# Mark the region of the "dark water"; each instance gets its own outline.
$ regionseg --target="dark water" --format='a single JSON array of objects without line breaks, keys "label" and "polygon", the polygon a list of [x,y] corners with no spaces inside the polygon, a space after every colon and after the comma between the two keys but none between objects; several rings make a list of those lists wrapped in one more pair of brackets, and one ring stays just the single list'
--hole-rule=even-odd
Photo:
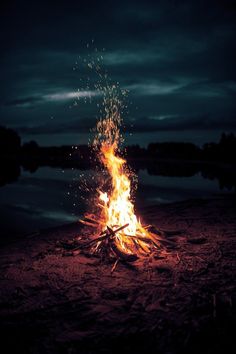
[{"label": "dark water", "polygon": [[[57,226],[76,221],[83,214],[86,209],[85,203],[81,198],[81,192],[79,187],[84,179],[92,180],[92,176],[96,173],[93,171],[81,171],[77,169],[62,170],[61,168],[40,167],[33,173],[21,169],[20,173],[16,179],[0,187],[0,213],[1,217],[0,224],[0,243],[4,243],[10,241],[15,238],[32,233],[45,228]],[[215,194],[224,193],[233,193],[233,189],[229,190],[226,188],[220,189],[219,184],[219,179],[208,175],[206,179],[201,172],[192,172],[190,177],[182,176],[173,176],[173,173],[153,170],[154,169],[139,169],[138,174],[139,183],[136,198],[138,204],[143,206],[154,204],[167,203],[184,200],[192,198],[209,197]]]}]

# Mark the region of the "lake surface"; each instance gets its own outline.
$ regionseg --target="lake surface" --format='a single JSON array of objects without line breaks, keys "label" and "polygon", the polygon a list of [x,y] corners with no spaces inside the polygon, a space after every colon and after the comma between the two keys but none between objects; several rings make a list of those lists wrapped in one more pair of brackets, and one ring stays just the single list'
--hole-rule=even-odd
[{"label": "lake surface", "polygon": [[[36,172],[32,173],[25,171],[21,168],[21,173],[17,181],[0,187],[0,213],[1,217],[0,226],[1,242],[7,242],[14,238],[29,234],[45,228],[57,226],[76,221],[82,216],[86,209],[86,205],[81,196],[81,192],[80,188],[86,179],[91,181],[96,172],[92,171],[82,171],[74,169],[62,170],[61,168],[39,167]],[[149,174],[146,170],[139,170],[138,175],[139,182],[136,197],[137,203],[142,206],[155,204],[175,202],[192,198],[209,197],[215,194],[222,193],[233,193],[224,189],[220,191],[218,180],[203,178],[200,172],[191,177],[173,177],[154,175]],[[83,195],[86,197],[86,190]]]}]

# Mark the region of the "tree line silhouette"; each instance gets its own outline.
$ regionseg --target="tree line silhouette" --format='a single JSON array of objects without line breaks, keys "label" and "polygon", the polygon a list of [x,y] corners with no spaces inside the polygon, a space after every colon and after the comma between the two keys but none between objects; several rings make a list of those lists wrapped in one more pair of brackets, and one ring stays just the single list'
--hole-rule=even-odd
[{"label": "tree line silhouette", "polygon": [[[127,158],[132,158],[163,159],[175,159],[199,161],[214,161],[236,163],[236,137],[233,133],[223,133],[218,143],[209,142],[200,147],[192,143],[180,142],[151,143],[145,148],[136,145],[128,146],[126,149]],[[0,127],[0,153],[1,157],[4,156],[29,157],[33,156],[37,158],[49,158],[57,160],[69,159],[73,160],[78,159],[82,160],[90,159],[94,154],[90,147],[86,145],[70,146],[63,146],[41,147],[34,141],[21,144],[21,139],[17,132],[11,129],[3,127]]]},{"label": "tree line silhouette", "polygon": [[[167,176],[192,176],[200,172],[204,178],[213,179],[218,179],[220,188],[236,189],[236,153],[236,136],[232,133],[227,134],[223,133],[218,143],[207,143],[200,147],[192,143],[178,142],[150,143],[146,149],[137,145],[127,146],[124,153],[129,163],[134,170],[146,169],[149,174]],[[48,166],[53,167],[86,169],[93,168],[98,165],[94,151],[88,145],[40,147],[35,141],[32,141],[22,144],[20,136],[14,130],[0,126],[0,160],[2,166],[0,176],[0,185],[15,181],[20,175],[20,166],[33,173],[41,166]]]}]

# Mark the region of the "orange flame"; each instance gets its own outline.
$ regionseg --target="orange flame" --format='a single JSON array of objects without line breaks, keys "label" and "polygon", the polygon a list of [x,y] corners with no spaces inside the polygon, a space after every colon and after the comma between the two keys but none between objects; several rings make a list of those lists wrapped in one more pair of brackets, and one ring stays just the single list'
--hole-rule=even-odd
[{"label": "orange flame", "polygon": [[99,156],[101,161],[110,175],[112,187],[110,192],[103,192],[99,191],[100,204],[102,208],[101,214],[102,224],[116,229],[124,225],[129,224],[126,228],[116,233],[115,238],[116,247],[129,254],[140,253],[149,253],[149,248],[148,243],[142,241],[152,237],[151,233],[147,231],[147,228],[143,227],[140,221],[135,214],[134,205],[131,199],[131,184],[130,177],[126,167],[126,160],[118,156],[118,146],[121,140],[120,131],[121,118],[120,113],[122,109],[122,102],[117,94],[117,87],[113,86],[106,91],[106,94],[103,104],[105,108],[106,116],[97,123],[97,134],[94,141],[94,145],[99,149]]},{"label": "orange flame", "polygon": [[[100,192],[100,199],[103,203],[103,214],[102,216],[105,224],[109,226],[117,228],[126,224],[129,226],[117,233],[116,238],[116,245],[124,251],[130,254],[137,252],[134,241],[131,237],[137,235],[144,237],[149,233],[142,227],[141,223],[137,218],[134,211],[134,205],[131,200],[131,182],[124,168],[126,161],[116,155],[114,145],[111,146],[104,144],[101,147],[101,159],[104,165],[107,169],[112,179],[112,190],[109,196],[107,192],[104,193]],[[146,248],[146,244],[141,246]],[[137,239],[136,241],[136,247],[138,244]]]}]

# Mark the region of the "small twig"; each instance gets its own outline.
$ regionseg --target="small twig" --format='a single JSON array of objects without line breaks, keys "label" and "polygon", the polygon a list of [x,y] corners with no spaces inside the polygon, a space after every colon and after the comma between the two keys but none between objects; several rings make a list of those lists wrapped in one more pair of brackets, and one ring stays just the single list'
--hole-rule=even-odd
[{"label": "small twig", "polygon": [[118,257],[114,264],[111,270],[111,272],[112,274],[115,270],[118,263],[120,259]]}]

